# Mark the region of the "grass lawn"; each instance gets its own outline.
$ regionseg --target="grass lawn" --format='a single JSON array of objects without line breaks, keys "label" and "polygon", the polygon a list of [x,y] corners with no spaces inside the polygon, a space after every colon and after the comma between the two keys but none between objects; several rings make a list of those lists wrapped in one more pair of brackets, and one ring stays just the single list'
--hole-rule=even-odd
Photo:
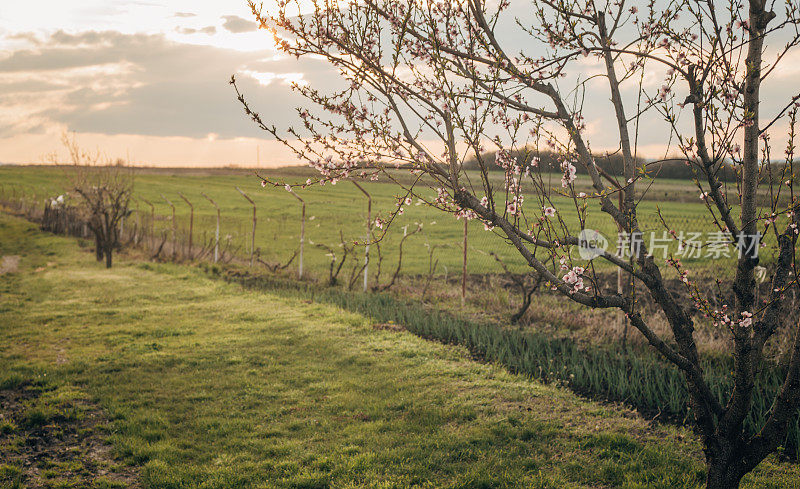
[{"label": "grass lawn", "polygon": [[[141,466],[139,483],[146,488],[247,488],[450,487],[455,488],[580,487],[696,488],[704,476],[698,442],[686,429],[652,425],[625,408],[589,402],[559,388],[530,381],[494,365],[474,362],[465,349],[430,342],[395,328],[376,328],[368,318],[304,299],[251,291],[206,277],[196,268],[119,260],[113,269],[105,270],[76,240],[43,234],[27,222],[0,214],[0,255],[20,255],[19,270],[0,275],[0,387],[7,389],[31,380],[48,393],[26,409],[37,409],[57,420],[58,399],[85,398],[102,408],[110,420],[107,436],[117,455],[127,464]],[[800,467],[770,460],[746,481],[746,487],[798,487]],[[14,487],[11,475],[21,471],[5,458],[20,446],[0,446],[0,487]],[[2,429],[13,433],[14,425]]]}]

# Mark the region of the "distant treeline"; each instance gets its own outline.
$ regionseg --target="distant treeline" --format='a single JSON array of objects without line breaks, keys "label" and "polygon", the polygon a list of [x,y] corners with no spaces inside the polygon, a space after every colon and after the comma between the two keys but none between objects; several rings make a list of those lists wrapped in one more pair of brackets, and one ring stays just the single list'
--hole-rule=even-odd
[{"label": "distant treeline", "polygon": [[[673,179],[695,179],[695,171],[687,164],[685,159],[676,158],[654,161],[641,158],[636,158],[636,164],[639,174],[644,170],[649,177]],[[542,152],[536,153],[521,150],[514,153],[524,168],[528,166],[534,157],[538,157],[541,171],[558,173],[562,172],[558,155],[552,152]],[[597,155],[595,160],[599,167],[612,176],[619,177],[623,175],[623,160],[621,154]],[[720,181],[733,182],[737,181],[737,170],[734,165],[727,163],[719,165],[716,172]],[[496,153],[486,153],[482,158],[489,171],[502,171],[500,167],[495,164]],[[771,172],[775,181],[781,179],[785,163],[773,163]],[[463,164],[466,169],[479,169],[478,159],[473,156]],[[578,174],[588,174],[587,170],[581,165],[575,165]],[[769,176],[765,170],[763,178],[766,182]],[[796,175],[800,168],[795,168]]]}]

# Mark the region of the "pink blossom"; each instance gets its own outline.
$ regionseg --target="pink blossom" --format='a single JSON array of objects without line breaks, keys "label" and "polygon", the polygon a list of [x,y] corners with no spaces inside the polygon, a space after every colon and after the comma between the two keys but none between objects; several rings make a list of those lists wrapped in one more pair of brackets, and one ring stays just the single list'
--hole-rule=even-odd
[{"label": "pink blossom", "polygon": [[470,220],[477,218],[477,214],[471,209],[462,209],[455,213],[456,220],[457,219],[461,219],[462,217],[469,221]]},{"label": "pink blossom", "polygon": [[507,210],[508,214],[515,215],[519,212],[519,208],[515,197],[513,200],[507,203]]},{"label": "pink blossom", "polygon": [[573,292],[578,292],[579,290],[584,288],[584,284],[582,276],[584,272],[584,268],[575,266],[571,270],[565,274],[563,278],[564,282],[573,286]]},{"label": "pink blossom", "polygon": [[570,162],[565,162],[561,164],[562,169],[564,172],[561,183],[563,188],[567,188],[571,184],[573,183],[576,178],[576,167]]},{"label": "pink blossom", "polygon": [[513,156],[510,151],[506,150],[499,150],[496,154],[495,163],[502,168],[507,170],[512,168],[516,164],[516,160]]},{"label": "pink blossom", "polygon": [[550,207],[545,207],[544,209],[543,207],[544,216],[547,217],[551,217],[555,216],[556,212],[556,211],[554,208]]}]

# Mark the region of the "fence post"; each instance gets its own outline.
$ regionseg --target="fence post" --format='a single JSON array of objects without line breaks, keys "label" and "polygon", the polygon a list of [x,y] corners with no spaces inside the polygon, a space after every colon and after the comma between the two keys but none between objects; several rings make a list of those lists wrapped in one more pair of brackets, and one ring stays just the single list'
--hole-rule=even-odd
[{"label": "fence post", "polygon": [[178,192],[179,196],[189,205],[190,209],[190,221],[189,230],[188,247],[190,261],[192,259],[193,255],[193,206],[191,202],[180,192]]},{"label": "fence post", "polygon": [[300,238],[299,261],[299,265],[298,278],[302,278],[303,274],[303,250],[304,246],[305,226],[306,208],[306,204],[303,199],[292,190],[290,188],[289,193],[290,193],[301,202],[301,229]]},{"label": "fence post", "polygon": [[467,260],[468,238],[468,219],[464,216],[463,239],[463,254],[461,298],[461,303],[463,307],[465,304],[466,294],[467,272]]},{"label": "fence post", "polygon": [[143,220],[142,219],[142,214],[137,201],[136,206],[136,210],[137,222],[134,235],[133,237],[134,245],[137,246],[139,245],[142,229]]},{"label": "fence post", "polygon": [[214,262],[214,263],[218,263],[219,253],[219,244],[220,222],[220,209],[216,202],[214,201],[204,193],[201,192],[201,195],[214,205],[217,211],[217,216],[215,234]]},{"label": "fence post", "polygon": [[235,187],[243,197],[251,203],[253,207],[253,221],[251,239],[250,262],[250,267],[253,267],[254,251],[255,236],[256,222],[256,205],[254,201],[242,191],[239,187]]},{"label": "fence post", "polygon": [[155,230],[154,228],[155,224],[155,211],[154,206],[151,202],[146,199],[140,197],[140,199],[150,207],[151,211],[150,230],[148,240],[148,247],[152,249],[153,241]]},{"label": "fence post", "polygon": [[369,245],[371,237],[370,234],[372,222],[371,221],[371,197],[369,193],[355,181],[351,181],[361,192],[365,194],[368,200],[368,205],[366,227],[365,257],[365,262],[363,280],[363,291],[367,293],[368,285],[368,276],[369,254]]},{"label": "fence post", "polygon": [[176,230],[176,219],[175,206],[162,192],[161,196],[170,206],[172,209],[172,226],[171,233],[172,237],[173,253],[173,261],[177,255]]}]

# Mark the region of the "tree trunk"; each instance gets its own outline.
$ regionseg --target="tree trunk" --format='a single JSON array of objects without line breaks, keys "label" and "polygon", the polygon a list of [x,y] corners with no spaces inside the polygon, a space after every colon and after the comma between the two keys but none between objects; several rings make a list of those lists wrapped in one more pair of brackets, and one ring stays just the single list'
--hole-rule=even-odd
[{"label": "tree trunk", "polygon": [[95,241],[96,245],[95,249],[96,255],[96,260],[99,262],[103,260],[103,248],[101,239],[99,234],[95,233]]},{"label": "tree trunk", "polygon": [[529,291],[527,290],[523,290],[523,301],[518,311],[511,316],[511,324],[517,324],[528,310],[531,304],[531,297],[535,289]]},{"label": "tree trunk", "polygon": [[105,250],[105,260],[106,268],[111,268],[112,266],[112,248],[111,246],[107,246]]},{"label": "tree trunk", "polygon": [[742,478],[739,476],[727,474],[724,470],[715,470],[714,466],[709,466],[709,470],[706,483],[706,489],[738,489]]},{"label": "tree trunk", "polygon": [[744,462],[740,453],[741,449],[737,449],[734,445],[719,439],[721,446],[713,453],[707,456],[706,466],[708,470],[706,480],[706,489],[738,489],[742,478],[750,470],[745,470],[743,466]]}]

